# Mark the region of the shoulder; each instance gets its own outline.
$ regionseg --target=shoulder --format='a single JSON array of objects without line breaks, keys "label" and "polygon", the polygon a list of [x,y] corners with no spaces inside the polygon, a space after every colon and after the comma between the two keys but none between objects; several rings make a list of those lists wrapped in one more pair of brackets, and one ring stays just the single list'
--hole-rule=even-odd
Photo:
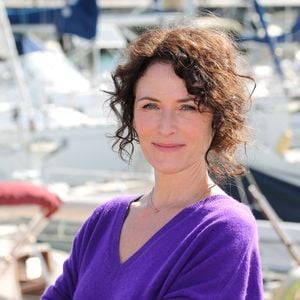
[{"label": "shoulder", "polygon": [[201,220],[200,224],[201,234],[204,234],[208,239],[212,239],[215,241],[219,240],[224,243],[226,241],[229,243],[240,244],[240,245],[244,243],[246,247],[257,240],[257,228],[256,221],[250,209],[245,205],[226,195],[215,195],[217,196],[212,196],[206,199],[202,205],[201,210]]},{"label": "shoulder", "polygon": [[112,198],[105,202],[98,205],[90,215],[84,222],[80,228],[78,233],[81,235],[89,235],[96,231],[100,230],[105,230],[106,226],[111,222],[113,222],[117,215],[126,210],[130,203],[132,201],[138,197],[133,195],[127,196],[121,195]]},{"label": "shoulder", "polygon": [[120,195],[114,197],[103,203],[99,204],[96,208],[91,214],[87,220],[87,222],[96,222],[101,218],[114,214],[120,210],[121,209],[126,209],[133,200],[139,197],[136,195]]},{"label": "shoulder", "polygon": [[131,201],[133,201],[137,196],[117,196],[110,199],[104,203],[98,205],[86,220],[82,224],[76,234],[74,238],[76,245],[87,245],[91,239],[94,235],[101,236],[105,232],[113,225],[120,214],[125,211]]},{"label": "shoulder", "polygon": [[231,197],[226,195],[216,195],[204,200],[206,201],[203,205],[203,209],[205,212],[207,217],[212,220],[230,225],[242,225],[242,227],[251,227],[256,226],[256,222],[254,217],[249,207],[244,204],[239,202]]}]

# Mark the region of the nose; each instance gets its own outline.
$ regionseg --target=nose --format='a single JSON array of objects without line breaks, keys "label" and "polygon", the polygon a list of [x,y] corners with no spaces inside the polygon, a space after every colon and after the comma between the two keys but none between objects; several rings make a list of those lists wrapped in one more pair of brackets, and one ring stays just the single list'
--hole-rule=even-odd
[{"label": "nose", "polygon": [[177,124],[176,123],[176,117],[174,112],[165,110],[166,111],[162,111],[160,118],[159,125],[159,133],[163,135],[170,135],[174,133],[175,133]]}]

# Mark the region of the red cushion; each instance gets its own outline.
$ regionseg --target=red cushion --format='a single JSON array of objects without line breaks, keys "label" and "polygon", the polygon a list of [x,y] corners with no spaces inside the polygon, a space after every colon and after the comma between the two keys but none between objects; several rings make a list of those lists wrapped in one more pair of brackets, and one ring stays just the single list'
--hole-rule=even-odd
[{"label": "red cushion", "polygon": [[49,191],[44,187],[35,185],[30,183],[16,182],[0,182],[0,205],[33,205],[31,204],[39,205],[42,209],[43,213],[45,217],[49,217],[61,206],[62,202],[59,197],[55,195]]}]

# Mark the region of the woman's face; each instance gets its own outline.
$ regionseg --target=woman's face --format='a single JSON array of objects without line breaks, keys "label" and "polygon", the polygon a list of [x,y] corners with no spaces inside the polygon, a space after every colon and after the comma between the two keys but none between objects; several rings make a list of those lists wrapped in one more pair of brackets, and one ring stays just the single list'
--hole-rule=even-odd
[{"label": "woman's face", "polygon": [[177,173],[197,165],[202,166],[205,164],[205,155],[208,149],[212,139],[212,113],[207,111],[200,113],[194,101],[192,96],[188,94],[184,81],[176,75],[171,65],[157,62],[149,66],[145,73],[137,82],[135,93],[134,118],[134,127],[137,133],[142,150],[146,158],[156,171],[168,174]]}]

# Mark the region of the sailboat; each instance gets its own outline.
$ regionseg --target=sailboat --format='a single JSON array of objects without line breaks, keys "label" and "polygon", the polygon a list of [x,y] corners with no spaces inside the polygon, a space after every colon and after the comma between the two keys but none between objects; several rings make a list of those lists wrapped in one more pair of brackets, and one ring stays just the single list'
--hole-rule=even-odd
[{"label": "sailboat", "polygon": [[[300,146],[299,142],[300,134],[300,93],[297,82],[300,83],[299,72],[300,60],[296,57],[300,50],[297,46],[300,30],[299,26],[300,14],[296,17],[290,31],[271,37],[264,7],[256,0],[254,2],[255,12],[259,21],[257,25],[264,34],[249,35],[237,38],[242,48],[248,49],[248,53],[253,56],[251,63],[250,61],[253,76],[257,84],[256,90],[253,95],[254,100],[252,109],[249,115],[249,121],[253,131],[254,141],[247,151],[248,157],[246,163],[257,184],[279,216],[285,221],[300,222]],[[230,185],[229,190],[238,199],[251,202],[251,197],[247,191],[247,180],[236,182]],[[278,54],[278,47],[286,47],[295,52],[289,59],[282,59]],[[263,218],[261,214],[257,212],[256,217]],[[263,61],[259,62],[259,55]],[[278,44],[284,41],[286,44]]]},{"label": "sailboat", "polygon": [[[103,178],[119,172],[126,173],[135,168],[134,164],[130,167],[120,160],[116,159],[116,154],[112,151],[110,142],[106,135],[113,132],[116,126],[116,121],[109,115],[104,96],[100,91],[103,86],[93,86],[68,60],[62,51],[55,49],[41,49],[21,56],[17,53],[10,24],[7,17],[5,8],[2,7],[2,27],[6,34],[3,38],[3,45],[9,45],[6,59],[3,63],[8,70],[17,76],[8,78],[15,82],[3,87],[2,102],[4,109],[0,112],[2,144],[0,150],[4,155],[0,156],[0,179],[41,180],[48,183],[56,181],[64,181],[71,185],[82,183],[92,179],[104,180]],[[56,24],[59,32],[76,33],[82,37],[89,38],[94,37],[97,31],[95,28],[96,24],[97,9],[93,10],[96,1],[77,1],[75,5],[67,8],[72,10],[72,15]],[[124,40],[112,46],[104,41],[102,35],[106,27],[101,27],[101,40],[96,38],[90,42],[92,52],[99,47],[110,47],[123,48],[127,45]],[[80,23],[75,26],[73,22],[78,13],[83,11],[85,13],[92,11],[91,19],[85,24],[82,19]],[[108,82],[101,83],[106,90]],[[26,10],[25,14],[31,16],[31,12]],[[89,6],[82,10],[82,4]],[[116,33],[113,27],[109,32]],[[16,95],[22,90],[21,96]]]}]

